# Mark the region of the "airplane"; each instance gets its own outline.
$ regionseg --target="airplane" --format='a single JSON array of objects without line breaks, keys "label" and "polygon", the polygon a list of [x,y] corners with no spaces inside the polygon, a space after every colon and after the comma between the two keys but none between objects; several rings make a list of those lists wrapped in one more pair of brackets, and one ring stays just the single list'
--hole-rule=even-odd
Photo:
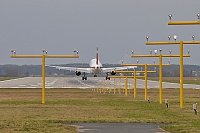
[{"label": "airplane", "polygon": [[89,73],[94,74],[94,77],[97,77],[97,74],[106,73],[106,75],[107,73],[106,80],[110,80],[110,78],[108,76],[109,72],[112,76],[113,75],[117,74],[113,71],[118,70],[124,70],[137,68],[136,66],[124,67],[115,67],[107,68],[103,68],[103,66],[99,60],[98,48],[97,46],[96,54],[96,58],[92,59],[89,64],[89,68],[82,68],[70,67],[54,66],[49,66],[47,67],[51,67],[61,70],[66,70],[75,71],[75,74],[78,76],[80,76],[82,72],[83,74],[82,80],[87,80],[86,73]]}]

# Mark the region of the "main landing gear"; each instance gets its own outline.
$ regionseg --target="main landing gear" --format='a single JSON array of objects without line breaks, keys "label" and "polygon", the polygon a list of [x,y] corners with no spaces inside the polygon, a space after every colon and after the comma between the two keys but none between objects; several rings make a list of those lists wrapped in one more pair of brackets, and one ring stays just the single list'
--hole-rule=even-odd
[{"label": "main landing gear", "polygon": [[106,80],[110,80],[110,77],[108,77],[108,73],[107,72],[106,79]]},{"label": "main landing gear", "polygon": [[83,73],[84,75],[82,78],[82,80],[87,80],[87,77],[85,76],[85,72]]}]

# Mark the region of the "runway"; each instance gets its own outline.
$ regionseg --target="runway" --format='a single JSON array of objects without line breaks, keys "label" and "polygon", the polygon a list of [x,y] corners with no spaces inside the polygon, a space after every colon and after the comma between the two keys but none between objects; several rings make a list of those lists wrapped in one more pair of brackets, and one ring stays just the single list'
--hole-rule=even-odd
[{"label": "runway", "polygon": [[[83,88],[81,89],[88,88],[103,88],[105,82],[107,87],[108,87],[110,83],[110,86],[114,86],[114,79],[109,80],[105,80],[105,77],[88,77],[88,80],[84,80],[84,82],[81,77],[73,76],[75,77],[46,77],[45,87],[48,88]],[[42,78],[40,77],[24,77],[26,78],[22,78],[14,79],[10,80],[0,81],[0,88],[42,88]],[[180,87],[179,84],[175,83],[171,83],[163,82],[163,88],[178,88]],[[148,88],[159,88],[159,82],[157,81],[152,81],[148,80]],[[184,84],[184,88],[199,89],[200,89],[200,85],[188,84]],[[137,79],[137,88],[144,88],[144,80],[140,79]],[[129,88],[133,88],[134,84],[133,79],[129,79]],[[116,85],[117,88],[119,85],[119,79],[115,79]],[[124,87],[124,81],[122,78],[121,82],[121,86]]]}]

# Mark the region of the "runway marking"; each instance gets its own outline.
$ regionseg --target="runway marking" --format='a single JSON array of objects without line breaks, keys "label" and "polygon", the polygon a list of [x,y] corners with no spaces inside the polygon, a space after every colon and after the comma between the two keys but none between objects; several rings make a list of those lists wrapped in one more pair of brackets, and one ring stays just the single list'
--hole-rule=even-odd
[{"label": "runway marking", "polygon": [[29,86],[37,86],[39,85],[29,84]]},{"label": "runway marking", "polygon": [[27,78],[31,78],[30,77],[26,77],[24,78],[19,78],[6,80],[0,81],[1,82],[9,82],[15,80],[13,81],[18,80],[19,80]]},{"label": "runway marking", "polygon": [[27,86],[25,85],[19,85],[17,86],[23,87]]},{"label": "runway marking", "polygon": [[172,84],[173,85],[178,83],[172,83],[166,82],[164,83]]},{"label": "runway marking", "polygon": [[76,79],[77,81],[84,85],[88,86],[92,88],[94,88],[94,86],[89,85],[85,83],[84,83],[78,79]]}]

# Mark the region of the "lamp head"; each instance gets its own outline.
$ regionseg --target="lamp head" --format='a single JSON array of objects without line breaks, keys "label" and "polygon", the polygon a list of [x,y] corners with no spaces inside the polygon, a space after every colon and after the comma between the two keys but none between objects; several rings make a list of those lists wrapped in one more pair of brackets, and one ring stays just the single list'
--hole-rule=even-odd
[{"label": "lamp head", "polygon": [[190,53],[190,50],[187,50],[188,54]]},{"label": "lamp head", "polygon": [[148,43],[149,36],[146,36],[147,41]]},{"label": "lamp head", "polygon": [[155,48],[154,53],[157,54],[157,50]]},{"label": "lamp head", "polygon": [[75,52],[78,56],[78,53],[79,51],[74,49],[74,51],[72,52]]},{"label": "lamp head", "polygon": [[195,36],[193,34],[192,38],[194,42],[194,40]]},{"label": "lamp head", "polygon": [[161,55],[162,50],[163,49],[159,49]]},{"label": "lamp head", "polygon": [[171,38],[171,37],[172,36],[168,36],[169,42]]},{"label": "lamp head", "polygon": [[169,14],[168,16],[170,21],[171,21],[172,15],[173,14]]},{"label": "lamp head", "polygon": [[134,50],[132,50],[131,53],[134,54]]},{"label": "lamp head", "polygon": [[152,50],[149,50],[149,51],[152,56]]},{"label": "lamp head", "polygon": [[172,51],[172,50],[170,49],[169,51],[171,55]]},{"label": "lamp head", "polygon": [[175,42],[177,39],[177,35],[174,35]]},{"label": "lamp head", "polygon": [[139,60],[137,60],[137,63],[139,63]]},{"label": "lamp head", "polygon": [[11,50],[12,56],[14,52],[14,51],[12,48]]},{"label": "lamp head", "polygon": [[200,13],[198,13],[197,16],[200,21]]},{"label": "lamp head", "polygon": [[169,59],[168,61],[169,65],[171,62]]}]

